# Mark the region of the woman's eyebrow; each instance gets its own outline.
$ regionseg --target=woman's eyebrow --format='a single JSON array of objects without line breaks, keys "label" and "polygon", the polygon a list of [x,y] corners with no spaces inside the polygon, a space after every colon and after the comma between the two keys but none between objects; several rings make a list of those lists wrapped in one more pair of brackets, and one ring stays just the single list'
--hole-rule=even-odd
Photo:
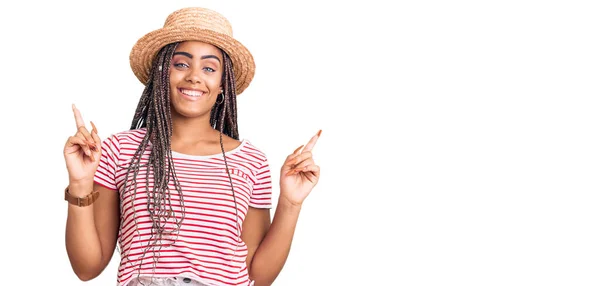
[{"label": "woman's eyebrow", "polygon": [[200,58],[203,59],[213,58],[217,60],[218,60],[219,63],[221,63],[221,61],[217,56],[213,55],[205,55]]},{"label": "woman's eyebrow", "polygon": [[[183,52],[179,51],[181,52],[176,52],[172,55],[182,55],[187,57],[191,59],[193,59],[193,55],[190,55],[192,54],[185,52]],[[221,62],[221,61],[217,56],[213,55],[205,55],[200,57],[202,58],[200,59],[204,59],[213,58],[219,61],[220,64]]]},{"label": "woman's eyebrow", "polygon": [[182,55],[187,57],[191,59],[194,57],[190,54],[186,52],[176,52],[172,55],[176,56],[174,55]]}]

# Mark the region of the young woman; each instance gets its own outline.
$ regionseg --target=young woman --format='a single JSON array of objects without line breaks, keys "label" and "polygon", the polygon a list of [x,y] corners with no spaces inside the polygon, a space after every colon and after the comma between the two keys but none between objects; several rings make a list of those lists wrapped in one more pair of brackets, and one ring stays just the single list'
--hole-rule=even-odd
[{"label": "young woman", "polygon": [[77,131],[65,144],[64,153],[70,183],[65,192],[65,199],[69,201],[66,231],[66,247],[73,270],[81,280],[89,280],[99,275],[108,264],[118,241],[121,257],[117,278],[119,285],[271,285],[282,269],[289,252],[297,220],[304,200],[317,183],[320,173],[310,154],[321,132],[313,136],[304,148],[300,147],[287,157],[281,169],[279,199],[272,223],[270,219],[271,197],[271,179],[269,163],[264,154],[247,140],[239,141],[236,113],[236,98],[250,83],[254,74],[254,61],[249,51],[233,38],[229,22],[220,14],[204,8],[185,8],[169,15],[163,28],[146,34],[133,47],[130,57],[132,69],[140,81],[145,84],[130,130],[114,134],[102,142],[93,123],[91,132],[87,130],[79,110],[73,105]]}]

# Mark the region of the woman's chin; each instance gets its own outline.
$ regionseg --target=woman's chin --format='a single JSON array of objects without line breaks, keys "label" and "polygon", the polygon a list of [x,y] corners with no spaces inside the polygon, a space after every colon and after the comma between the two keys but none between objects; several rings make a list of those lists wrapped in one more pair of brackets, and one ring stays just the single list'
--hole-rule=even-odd
[{"label": "woman's chin", "polygon": [[175,109],[173,113],[173,117],[194,118],[205,117],[210,116],[210,110],[190,109]]}]

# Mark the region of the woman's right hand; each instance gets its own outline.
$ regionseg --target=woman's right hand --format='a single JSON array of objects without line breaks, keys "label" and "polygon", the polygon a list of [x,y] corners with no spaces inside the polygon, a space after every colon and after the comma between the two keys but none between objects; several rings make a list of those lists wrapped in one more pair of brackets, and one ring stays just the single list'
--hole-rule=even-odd
[{"label": "woman's right hand", "polygon": [[101,157],[101,140],[98,135],[95,125],[91,121],[92,129],[90,133],[86,128],[83,119],[78,109],[73,105],[72,107],[75,119],[77,130],[74,136],[69,137],[64,148],[64,156],[69,176],[70,194],[77,196],[85,196],[89,192],[89,188],[87,193],[78,194],[79,186],[93,186],[93,179]]}]

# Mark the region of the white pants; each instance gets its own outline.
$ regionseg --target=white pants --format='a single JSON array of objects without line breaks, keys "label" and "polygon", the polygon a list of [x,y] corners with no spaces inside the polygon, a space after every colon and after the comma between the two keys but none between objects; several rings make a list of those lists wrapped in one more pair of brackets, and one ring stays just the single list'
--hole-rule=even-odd
[{"label": "white pants", "polygon": [[183,277],[171,277],[167,278],[159,277],[138,277],[140,278],[135,278],[128,283],[128,286],[143,286],[141,285],[150,286],[205,286],[209,286],[192,279]]}]

